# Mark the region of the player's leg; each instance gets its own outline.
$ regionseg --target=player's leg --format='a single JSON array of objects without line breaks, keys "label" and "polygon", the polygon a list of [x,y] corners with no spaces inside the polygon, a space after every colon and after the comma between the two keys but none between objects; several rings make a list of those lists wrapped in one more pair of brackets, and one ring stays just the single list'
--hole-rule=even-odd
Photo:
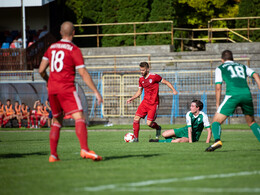
[{"label": "player's leg", "polygon": [[49,158],[49,162],[52,162],[59,161],[58,155],[57,152],[58,143],[60,135],[60,131],[62,124],[63,118],[62,109],[59,100],[56,95],[49,94],[49,99],[50,105],[53,111],[53,117],[54,115],[53,121],[54,121],[51,127],[50,133],[49,136],[50,144],[50,148],[51,154]]},{"label": "player's leg", "polygon": [[156,138],[158,139],[161,134],[161,126],[160,126],[155,122],[154,122],[157,117],[157,113],[158,105],[153,105],[155,106],[149,106],[149,108],[147,116],[147,125],[152,128],[155,129],[156,129]]},{"label": "player's leg", "polygon": [[170,142],[173,143],[184,143],[189,142],[189,138],[185,137],[180,138],[174,139]]},{"label": "player's leg", "polygon": [[133,123],[133,127],[134,135],[135,137],[134,142],[138,142],[140,127],[140,121],[141,117],[137,115],[135,115]]},{"label": "player's leg", "polygon": [[29,113],[23,117],[25,118],[23,119],[27,119],[27,128],[30,128],[30,114]]},{"label": "player's leg", "polygon": [[21,128],[21,124],[22,116],[18,114],[14,116],[16,117],[14,118],[16,118],[18,122],[19,128]]},{"label": "player's leg", "polygon": [[260,128],[258,124],[256,122],[254,118],[254,116],[246,115],[245,114],[245,118],[248,125],[251,129],[258,140],[260,143]]},{"label": "player's leg", "polygon": [[241,107],[243,112],[244,115],[245,113],[245,118],[248,125],[251,129],[258,140],[260,143],[260,128],[258,124],[256,122],[254,118],[254,109],[252,97],[251,95],[247,97],[241,97],[242,101]]},{"label": "player's leg", "polygon": [[[82,158],[91,159],[97,161],[103,160],[102,159],[102,157],[97,155],[94,151],[90,151],[88,147],[87,136],[87,130],[85,121],[85,117],[83,115],[83,109],[81,103],[81,101],[76,91],[73,91],[75,92],[63,94],[58,96],[59,101],[63,110],[66,115],[71,114],[74,120],[75,120],[75,124],[76,134],[79,140],[81,148],[81,152],[80,154]],[[54,115],[54,111],[51,106],[51,108],[53,112],[53,117]]]},{"label": "player's leg", "polygon": [[215,143],[208,147],[205,151],[210,152],[222,147],[222,143],[220,139],[221,137],[221,124],[226,120],[227,116],[219,113],[216,113],[214,117],[213,116],[212,130],[213,136],[215,140]]},{"label": "player's leg", "polygon": [[49,136],[50,144],[50,148],[51,154],[49,158],[49,162],[55,162],[61,160],[58,158],[57,149],[58,143],[60,135],[60,131],[63,118],[63,115],[60,115],[53,118],[54,122],[51,128]]},{"label": "player's leg", "polygon": [[162,133],[162,136],[165,138],[177,137],[176,136],[174,129],[170,129],[172,130],[167,130]]},{"label": "player's leg", "polygon": [[175,129],[170,129],[172,130],[167,130],[162,133],[162,136],[166,139],[160,140],[158,138],[154,139],[149,139],[149,142],[164,142],[162,143],[171,142],[173,140],[172,137],[176,137],[174,130]]},{"label": "player's leg", "polygon": [[2,127],[4,114],[0,114],[0,129]]}]

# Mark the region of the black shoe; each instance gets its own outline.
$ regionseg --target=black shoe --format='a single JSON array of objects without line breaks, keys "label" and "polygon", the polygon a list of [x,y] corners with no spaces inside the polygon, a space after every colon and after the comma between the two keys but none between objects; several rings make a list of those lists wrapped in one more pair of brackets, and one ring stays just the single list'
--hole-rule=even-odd
[{"label": "black shoe", "polygon": [[139,142],[138,138],[134,138],[133,141],[134,142]]},{"label": "black shoe", "polygon": [[159,139],[149,139],[149,142],[159,142]]},{"label": "black shoe", "polygon": [[160,125],[158,129],[156,129],[156,139],[158,139],[161,135],[161,127]]}]

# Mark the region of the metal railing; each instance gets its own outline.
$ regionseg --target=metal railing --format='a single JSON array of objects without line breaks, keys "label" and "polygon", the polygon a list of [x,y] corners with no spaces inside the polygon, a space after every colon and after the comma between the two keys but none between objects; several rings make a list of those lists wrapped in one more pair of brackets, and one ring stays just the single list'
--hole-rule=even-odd
[{"label": "metal railing", "polygon": [[[260,27],[250,27],[250,20],[256,20],[260,19],[260,16],[253,17],[247,17],[225,18],[214,18],[208,21],[208,28],[179,28],[173,26],[173,21],[161,21],[139,22],[113,23],[89,24],[77,24],[73,26],[78,27],[97,27],[96,34],[78,34],[74,37],[97,37],[97,47],[101,46],[99,38],[102,37],[126,36],[132,36],[134,37],[133,41],[133,45],[136,46],[136,37],[140,35],[158,35],[169,34],[171,37],[171,42],[168,44],[174,45],[176,40],[181,42],[181,51],[183,51],[184,41],[192,41],[192,46],[194,41],[202,41],[206,42],[221,41],[236,42],[231,36],[231,34],[235,35],[241,38],[245,41],[252,42],[250,39],[250,31],[260,30]],[[232,28],[224,27],[226,28],[213,27],[213,21],[227,21],[229,20],[248,20],[247,26],[243,28]],[[164,30],[157,32],[136,32],[136,25],[144,25],[146,24],[169,24],[169,30]],[[117,26],[119,25],[133,25],[133,32],[129,33],[104,33],[100,34],[102,26]],[[238,31],[247,31],[247,37],[237,32]],[[213,32],[220,32],[222,33],[221,37],[213,35]],[[204,35],[206,36],[195,35],[196,32],[200,32],[200,35],[203,32],[208,33]],[[175,33],[177,30],[180,34],[178,38]],[[189,32],[188,34],[182,33],[184,32]],[[224,33],[227,36],[223,36],[223,31]]]},{"label": "metal railing", "polygon": [[[110,23],[92,24],[77,24],[73,26],[78,27],[97,27],[96,34],[88,34],[76,35],[73,37],[97,37],[97,47],[99,47],[100,46],[99,37],[103,37],[108,36],[112,37],[115,36],[133,36],[134,38],[134,46],[136,46],[136,37],[139,35],[147,35],[166,34],[170,34],[171,36],[171,43],[173,46],[173,21],[152,21],[148,22],[135,22],[117,23]],[[170,31],[152,32],[136,32],[136,25],[142,25],[144,24],[169,24],[171,29]],[[100,27],[105,26],[117,26],[120,25],[133,25],[133,32],[131,33],[114,33],[100,34]]]}]

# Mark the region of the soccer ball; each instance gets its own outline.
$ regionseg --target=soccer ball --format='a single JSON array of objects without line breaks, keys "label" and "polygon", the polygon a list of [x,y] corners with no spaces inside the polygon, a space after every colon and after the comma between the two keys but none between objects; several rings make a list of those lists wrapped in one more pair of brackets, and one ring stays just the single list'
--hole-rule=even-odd
[{"label": "soccer ball", "polygon": [[124,137],[124,141],[127,142],[133,142],[135,137],[133,133],[126,133]]}]

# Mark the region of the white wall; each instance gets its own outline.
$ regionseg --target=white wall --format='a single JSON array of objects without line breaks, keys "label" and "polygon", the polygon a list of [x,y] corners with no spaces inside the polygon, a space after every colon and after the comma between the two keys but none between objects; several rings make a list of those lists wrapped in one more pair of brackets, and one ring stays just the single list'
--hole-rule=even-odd
[{"label": "white wall", "polygon": [[[23,0],[24,7],[25,6],[41,6],[50,2],[55,1],[53,0]],[[0,7],[21,7],[21,0],[0,0]]]},{"label": "white wall", "polygon": [[[48,4],[41,7],[26,7],[26,25],[29,25],[31,30],[37,30],[42,29],[44,25],[47,25],[49,31],[49,4]],[[1,17],[0,24],[0,31],[9,30],[9,31],[16,30],[21,31],[22,27],[21,8],[0,8],[0,19]]]}]

